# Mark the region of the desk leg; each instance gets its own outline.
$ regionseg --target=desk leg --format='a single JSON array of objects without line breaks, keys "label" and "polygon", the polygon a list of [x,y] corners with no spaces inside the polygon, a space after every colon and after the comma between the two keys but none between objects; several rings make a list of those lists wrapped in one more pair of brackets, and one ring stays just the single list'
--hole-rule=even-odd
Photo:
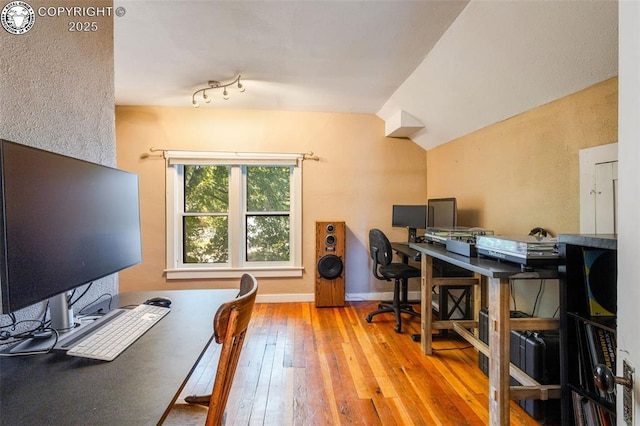
[{"label": "desk leg", "polygon": [[[476,322],[476,324],[479,324],[479,313],[482,307],[482,283],[483,277],[478,273],[474,273],[474,276],[477,280],[477,285],[472,286],[472,291],[473,303],[472,307],[473,311],[473,318]],[[474,336],[479,339],[479,329],[477,326],[474,330]]]},{"label": "desk leg", "polygon": [[425,355],[432,355],[432,276],[433,278],[432,267],[433,261],[431,256],[424,254],[421,257],[421,340],[422,350]]},{"label": "desk leg", "polygon": [[510,385],[509,364],[510,357],[509,350],[510,319],[509,304],[509,279],[488,278],[489,324],[489,347],[490,351],[489,362],[489,415],[490,425],[496,426],[509,425],[510,417],[509,402]]}]

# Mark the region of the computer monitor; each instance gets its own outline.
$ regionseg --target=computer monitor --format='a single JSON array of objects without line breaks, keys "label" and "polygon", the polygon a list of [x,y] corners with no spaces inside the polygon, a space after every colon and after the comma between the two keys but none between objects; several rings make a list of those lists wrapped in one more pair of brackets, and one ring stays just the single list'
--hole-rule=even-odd
[{"label": "computer monitor", "polygon": [[141,238],[137,175],[127,172],[0,139],[0,314],[10,313],[51,298],[52,325],[65,322],[68,312],[66,292],[141,262]]},{"label": "computer monitor", "polygon": [[425,229],[427,222],[427,206],[423,205],[393,205],[392,216],[392,227],[405,227],[408,231],[408,242],[416,242],[417,229]]},{"label": "computer monitor", "polygon": [[457,227],[457,207],[456,198],[439,198],[435,199],[428,199],[427,203],[428,209],[428,227],[443,228],[453,228]]}]

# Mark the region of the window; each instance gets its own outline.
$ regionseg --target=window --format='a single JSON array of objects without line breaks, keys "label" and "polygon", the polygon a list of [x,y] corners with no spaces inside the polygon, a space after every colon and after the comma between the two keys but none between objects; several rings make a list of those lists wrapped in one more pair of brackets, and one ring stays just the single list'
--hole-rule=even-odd
[{"label": "window", "polygon": [[199,278],[233,278],[249,271],[258,276],[301,276],[301,174],[302,154],[252,154],[167,151],[167,279]]}]

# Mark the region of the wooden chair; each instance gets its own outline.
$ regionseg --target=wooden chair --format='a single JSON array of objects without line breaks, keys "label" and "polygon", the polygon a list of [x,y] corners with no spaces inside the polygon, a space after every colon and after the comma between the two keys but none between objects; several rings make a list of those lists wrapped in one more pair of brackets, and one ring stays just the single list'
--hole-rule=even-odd
[{"label": "wooden chair", "polygon": [[[164,424],[203,424],[198,421],[198,416],[206,415],[205,425],[210,426],[223,424],[225,409],[246,333],[251,317],[258,288],[258,283],[254,276],[249,274],[244,274],[241,279],[239,295],[235,299],[221,305],[215,315],[213,324],[215,341],[222,346],[212,393],[208,395],[193,395],[185,398],[186,404],[175,404]],[[202,406],[208,406],[208,409],[203,410]]]}]

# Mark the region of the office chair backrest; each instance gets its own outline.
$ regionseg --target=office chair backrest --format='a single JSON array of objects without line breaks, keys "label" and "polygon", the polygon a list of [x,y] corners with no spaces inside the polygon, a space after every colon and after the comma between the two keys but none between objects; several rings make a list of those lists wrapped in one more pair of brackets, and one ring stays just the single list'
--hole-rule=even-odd
[{"label": "office chair backrest", "polygon": [[258,283],[254,276],[249,274],[244,274],[241,279],[240,290],[237,298],[220,306],[214,318],[214,333],[216,342],[221,343],[222,347],[213,390],[209,404],[209,410],[207,414],[206,426],[221,425],[230,390],[245,336],[252,314],[258,288]]},{"label": "office chair backrest", "polygon": [[380,229],[371,229],[369,232],[369,245],[371,258],[374,260],[374,268],[377,268],[377,264],[382,265],[388,265],[392,262],[393,254],[391,245],[385,234]]}]

